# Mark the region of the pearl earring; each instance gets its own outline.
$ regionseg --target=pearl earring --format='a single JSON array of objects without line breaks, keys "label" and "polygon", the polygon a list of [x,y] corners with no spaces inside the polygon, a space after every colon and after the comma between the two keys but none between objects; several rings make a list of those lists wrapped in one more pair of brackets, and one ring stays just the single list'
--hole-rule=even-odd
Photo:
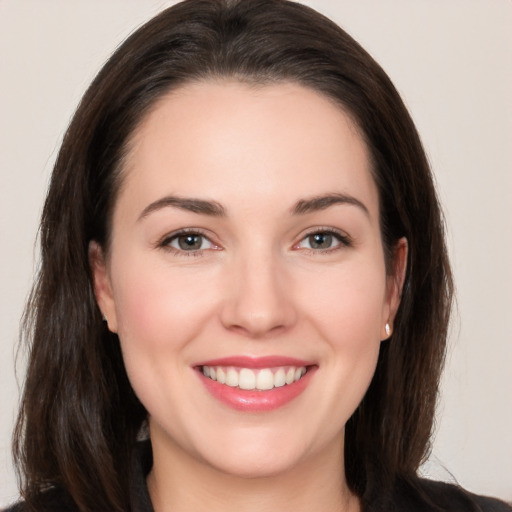
[{"label": "pearl earring", "polygon": [[385,331],[387,336],[389,337],[391,334],[391,329],[389,323],[386,323],[385,326]]}]

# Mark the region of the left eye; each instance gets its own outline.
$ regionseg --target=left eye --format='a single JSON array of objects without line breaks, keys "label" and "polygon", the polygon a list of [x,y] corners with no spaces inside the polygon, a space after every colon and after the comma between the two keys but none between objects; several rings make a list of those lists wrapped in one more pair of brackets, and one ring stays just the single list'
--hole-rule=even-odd
[{"label": "left eye", "polygon": [[209,249],[214,247],[214,244],[207,238],[203,235],[196,233],[185,233],[176,235],[167,241],[166,245],[178,250],[183,251],[195,251]]},{"label": "left eye", "polygon": [[325,250],[334,248],[343,245],[344,241],[342,236],[336,233],[330,232],[326,232],[322,231],[309,234],[309,235],[302,239],[298,245],[299,248],[311,249],[316,250]]}]

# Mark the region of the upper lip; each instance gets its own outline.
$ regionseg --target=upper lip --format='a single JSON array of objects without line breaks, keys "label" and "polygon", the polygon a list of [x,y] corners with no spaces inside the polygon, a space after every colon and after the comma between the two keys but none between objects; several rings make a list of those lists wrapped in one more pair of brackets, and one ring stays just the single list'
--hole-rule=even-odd
[{"label": "upper lip", "polygon": [[245,356],[239,356],[235,355],[221,358],[203,361],[193,366],[213,366],[234,367],[251,368],[256,369],[289,366],[301,367],[312,366],[314,363],[310,361],[284,356],[275,355],[259,357]]}]

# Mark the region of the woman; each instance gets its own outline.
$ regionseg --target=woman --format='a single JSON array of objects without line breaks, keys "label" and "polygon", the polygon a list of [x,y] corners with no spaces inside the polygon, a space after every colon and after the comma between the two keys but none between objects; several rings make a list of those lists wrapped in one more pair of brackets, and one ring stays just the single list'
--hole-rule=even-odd
[{"label": "woman", "polygon": [[450,486],[420,480],[415,474],[428,449],[451,300],[452,287],[439,208],[426,159],[411,119],[384,71],[346,34],[319,14],[297,4],[273,1],[213,2],[188,1],[163,12],[131,36],[106,64],[85,95],[65,137],[55,168],[42,220],[42,269],[32,298],[33,344],[14,452],[25,478],[23,510],[155,510],[236,509],[407,510],[509,510],[506,506]]}]

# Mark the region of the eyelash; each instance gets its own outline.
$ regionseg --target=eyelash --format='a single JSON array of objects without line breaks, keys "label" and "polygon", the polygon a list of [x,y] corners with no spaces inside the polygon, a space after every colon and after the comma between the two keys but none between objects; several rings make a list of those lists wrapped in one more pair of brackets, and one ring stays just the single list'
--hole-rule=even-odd
[{"label": "eyelash", "polygon": [[[332,228],[324,227],[317,227],[304,234],[300,240],[292,248],[296,250],[302,250],[308,253],[317,255],[320,254],[328,254],[346,247],[352,247],[352,241],[350,237]],[[199,229],[193,228],[187,228],[166,236],[157,243],[157,247],[179,256],[190,257],[201,257],[205,251],[210,249],[196,249],[189,250],[179,249],[171,246],[171,243],[181,237],[189,235],[201,237],[206,240],[216,248],[212,250],[220,250],[220,247],[210,240],[206,233]],[[310,237],[315,235],[324,235],[331,236],[339,242],[339,245],[323,249],[319,249],[300,247],[300,245]]]},{"label": "eyelash", "polygon": [[[308,253],[316,255],[326,255],[341,249],[351,247],[353,244],[352,239],[347,235],[330,227],[317,227],[304,234],[298,243],[294,244],[293,248],[298,250],[301,249]],[[338,245],[324,249],[302,248],[299,245],[310,237],[315,235],[324,235],[331,236],[339,242],[339,245]]]},{"label": "eyelash", "polygon": [[170,252],[178,256],[191,257],[201,257],[206,249],[188,250],[178,249],[170,245],[172,242],[184,236],[194,236],[201,237],[211,243],[214,247],[218,247],[215,243],[211,241],[207,234],[200,229],[194,228],[186,228],[169,235],[166,235],[162,240],[157,243],[157,247]]}]

